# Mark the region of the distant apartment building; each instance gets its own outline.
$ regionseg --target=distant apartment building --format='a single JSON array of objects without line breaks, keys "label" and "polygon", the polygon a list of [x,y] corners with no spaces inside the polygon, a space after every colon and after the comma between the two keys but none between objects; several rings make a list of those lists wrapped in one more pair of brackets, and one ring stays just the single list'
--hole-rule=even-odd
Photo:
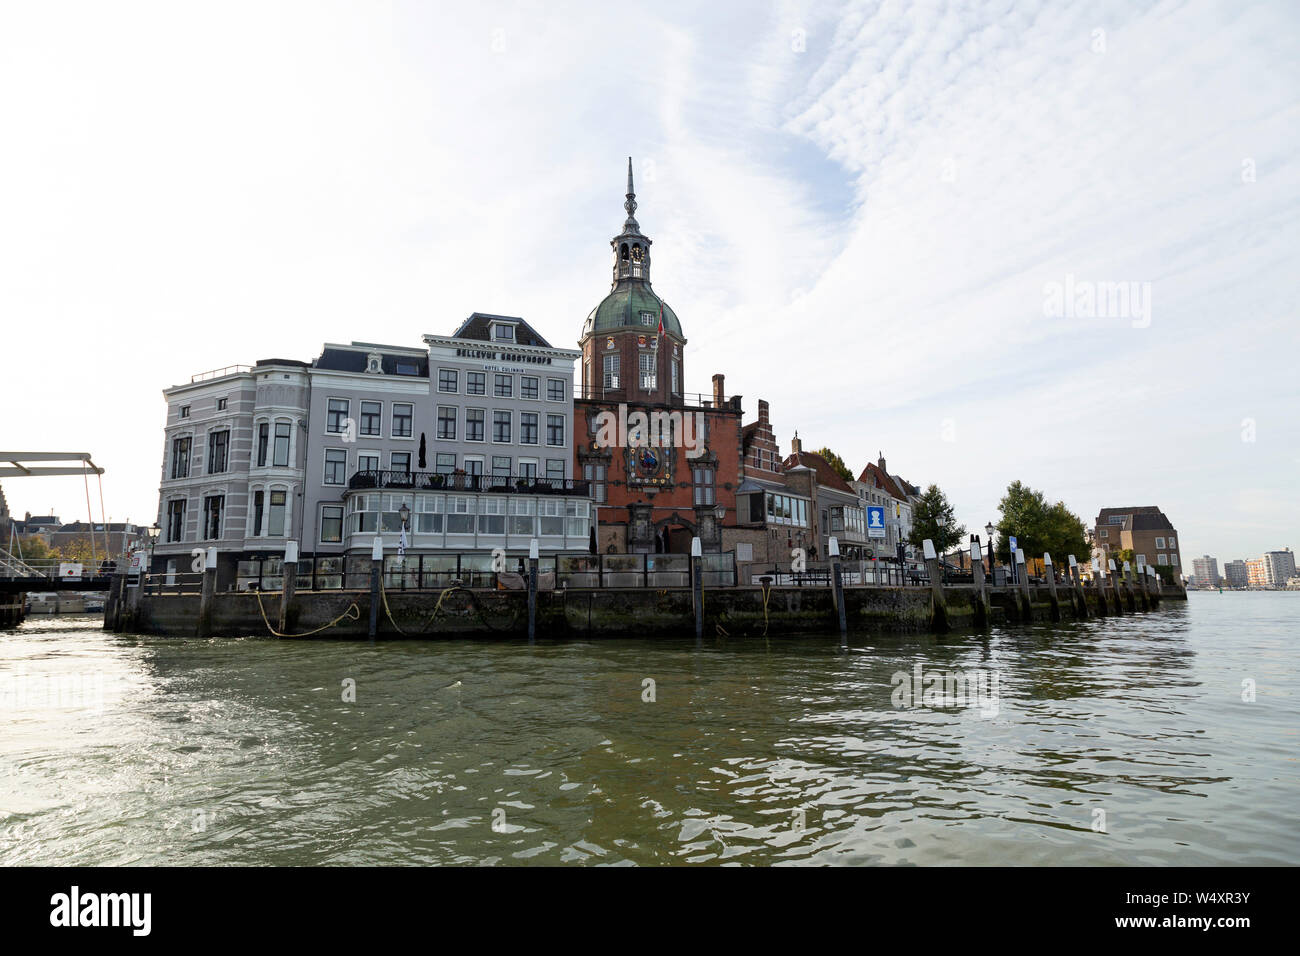
[{"label": "distant apartment building", "polygon": [[1264,574],[1268,587],[1279,588],[1285,588],[1289,580],[1296,576],[1296,567],[1294,553],[1288,548],[1281,551],[1266,552],[1262,558],[1264,565]]},{"label": "distant apartment building", "polygon": [[159,506],[160,537],[154,551],[154,572],[187,572],[206,547],[219,549],[218,587],[265,585],[264,562],[278,562],[289,539],[300,542],[301,574],[314,573],[325,587],[342,587],[343,575],[364,576],[375,536],[382,537],[391,563],[405,530],[404,572],[415,575],[426,564],[446,568],[435,555],[476,553],[488,559],[494,548],[525,555],[533,537],[549,553],[588,551],[592,509],[585,482],[572,480],[573,374],[579,351],[554,348],[521,318],[474,313],[449,336],[426,335],[425,349],[369,343],[326,344],[314,362],[277,359],[205,373],[164,391],[168,405]]},{"label": "distant apartment building", "polygon": [[1263,588],[1268,586],[1267,566],[1263,558],[1257,559],[1247,559],[1245,563],[1247,571],[1247,586],[1254,588]]},{"label": "distant apartment building", "polygon": [[1246,587],[1248,582],[1247,564],[1244,560],[1236,559],[1225,563],[1223,569],[1223,577],[1226,584],[1232,588]]},{"label": "distant apartment building", "polygon": [[1182,575],[1182,568],[1178,547],[1178,533],[1163,512],[1156,506],[1138,506],[1122,508],[1102,508],[1097,517],[1093,531],[1093,547],[1104,556],[1131,549],[1138,567],[1149,565],[1171,568],[1175,575]]},{"label": "distant apartment building", "polygon": [[1193,575],[1196,585],[1202,587],[1216,587],[1220,582],[1217,559],[1204,554],[1202,557],[1193,559]]}]

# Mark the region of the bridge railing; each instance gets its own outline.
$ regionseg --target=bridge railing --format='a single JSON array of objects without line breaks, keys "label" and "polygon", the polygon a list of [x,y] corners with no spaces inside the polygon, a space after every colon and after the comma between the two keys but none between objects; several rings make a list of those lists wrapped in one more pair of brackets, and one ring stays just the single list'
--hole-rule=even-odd
[{"label": "bridge railing", "polygon": [[58,577],[58,561],[40,560],[28,562],[4,549],[0,549],[0,577],[22,578],[45,577]]},{"label": "bridge railing", "polygon": [[182,595],[186,594],[199,595],[202,590],[203,572],[158,572],[145,574],[142,583],[144,593],[152,596],[163,595]]}]

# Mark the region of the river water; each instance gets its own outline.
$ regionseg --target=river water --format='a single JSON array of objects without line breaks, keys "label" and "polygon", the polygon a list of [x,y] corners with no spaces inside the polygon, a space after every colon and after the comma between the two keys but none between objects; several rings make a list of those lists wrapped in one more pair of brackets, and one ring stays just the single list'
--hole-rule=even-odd
[{"label": "river water", "polygon": [[134,637],[103,632],[94,618],[35,619],[0,635],[0,864],[977,864],[1299,864],[1300,671],[1296,648],[1300,593],[1193,593],[1188,601],[1151,614],[1057,625],[994,629],[988,636],[858,638],[844,652],[835,637],[658,641],[630,639],[583,643],[360,642]]}]

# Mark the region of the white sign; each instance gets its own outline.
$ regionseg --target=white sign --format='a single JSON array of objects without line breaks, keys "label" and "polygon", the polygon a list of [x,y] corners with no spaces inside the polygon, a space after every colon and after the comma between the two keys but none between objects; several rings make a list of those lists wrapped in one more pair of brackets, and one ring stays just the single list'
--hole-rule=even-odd
[{"label": "white sign", "polygon": [[59,579],[78,582],[82,580],[83,567],[82,563],[60,562]]},{"label": "white sign", "polygon": [[867,514],[867,532],[869,538],[878,538],[882,539],[886,537],[883,506],[868,506],[866,510]]}]

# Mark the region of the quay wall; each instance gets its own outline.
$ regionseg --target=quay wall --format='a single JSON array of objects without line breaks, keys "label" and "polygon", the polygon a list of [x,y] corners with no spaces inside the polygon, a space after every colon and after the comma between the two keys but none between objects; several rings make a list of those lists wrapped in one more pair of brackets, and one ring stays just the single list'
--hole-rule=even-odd
[{"label": "quay wall", "polygon": [[[536,633],[542,639],[679,636],[695,633],[692,594],[689,588],[659,589],[628,588],[543,590],[537,594]],[[451,588],[443,591],[386,591],[377,602],[377,636],[384,639],[417,638],[518,638],[527,636],[527,595],[525,591]],[[808,587],[728,587],[704,592],[703,634],[708,637],[822,633],[839,629],[833,589]],[[967,630],[981,627],[977,596],[969,585],[944,588],[944,615],[938,615],[930,588],[869,586],[844,589],[847,626],[850,633],[922,633],[937,630]],[[366,639],[369,631],[370,595],[364,591],[298,592],[289,604],[281,637]],[[140,594],[106,607],[105,628],[179,636],[197,634],[201,605],[199,594]],[[281,595],[250,593],[224,593],[211,596],[211,636],[275,635],[278,625]],[[1046,586],[1030,588],[1028,604],[1017,588],[990,588],[986,624],[1025,623],[1082,617],[1067,588],[1060,588],[1055,610]],[[1095,588],[1083,590],[1087,616],[1127,614],[1154,608],[1159,600],[1135,598],[1133,608],[1108,596],[1104,608]],[[1162,599],[1186,599],[1182,590],[1166,588]]]}]

